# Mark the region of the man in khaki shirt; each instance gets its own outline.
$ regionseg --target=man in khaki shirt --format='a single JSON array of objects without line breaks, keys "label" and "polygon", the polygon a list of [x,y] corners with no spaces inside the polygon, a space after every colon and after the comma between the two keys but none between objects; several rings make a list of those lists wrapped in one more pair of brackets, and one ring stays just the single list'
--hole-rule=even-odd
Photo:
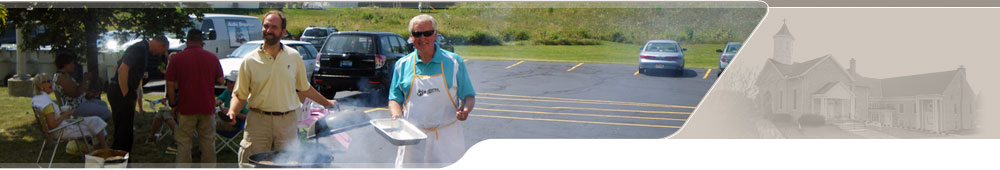
[{"label": "man in khaki shirt", "polygon": [[309,85],[305,72],[305,68],[300,55],[295,49],[281,44],[280,40],[281,36],[286,34],[286,18],[281,11],[271,11],[264,15],[262,32],[265,42],[257,50],[246,55],[239,70],[233,95],[227,115],[232,119],[240,112],[239,108],[243,108],[244,102],[249,101],[250,112],[247,117],[245,131],[239,152],[239,162],[241,166],[247,165],[250,156],[258,153],[289,149],[295,146],[297,132],[295,122],[297,118],[298,109],[301,105],[298,95],[307,97],[320,104],[329,108],[336,104],[336,100],[328,100]]}]

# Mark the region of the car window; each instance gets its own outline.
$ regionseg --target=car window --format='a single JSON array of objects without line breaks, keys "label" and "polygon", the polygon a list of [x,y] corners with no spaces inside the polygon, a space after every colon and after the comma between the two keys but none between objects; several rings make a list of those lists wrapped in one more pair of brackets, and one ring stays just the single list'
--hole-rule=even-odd
[{"label": "car window", "polygon": [[[211,28],[214,28],[214,24],[213,20],[209,19],[204,19],[201,27],[201,31],[206,32],[206,33],[210,31]],[[219,31],[217,30],[216,30],[217,32]]]},{"label": "car window", "polygon": [[727,46],[727,49],[725,51],[728,53],[736,53],[741,47],[741,45],[737,45],[735,44],[733,45]]},{"label": "car window", "polygon": [[297,44],[293,45],[289,45],[293,47],[299,52],[303,59],[315,59],[316,55],[313,51],[309,50],[311,49],[315,50],[315,47],[311,44]]},{"label": "car window", "polygon": [[392,51],[395,53],[400,54],[404,54],[405,52],[405,51],[402,45],[400,44],[399,39],[400,38],[394,37],[386,37],[391,41]]},{"label": "car window", "polygon": [[322,29],[307,29],[303,34],[303,36],[321,37],[323,37],[327,36],[327,31]]},{"label": "car window", "polygon": [[372,47],[374,41],[371,36],[353,35],[337,35],[329,38],[322,49],[324,53],[344,53],[349,52],[360,53],[373,54]]},{"label": "car window", "polygon": [[389,39],[389,37],[383,37],[379,38],[381,42],[380,43],[381,49],[379,50],[384,51],[389,51],[395,53],[395,49],[391,49],[393,48]]},{"label": "car window", "polygon": [[410,53],[409,49],[406,47],[408,46],[406,40],[404,40],[400,37],[396,37],[395,36],[396,42],[401,48],[402,54],[406,54]]},{"label": "car window", "polygon": [[651,43],[646,46],[645,52],[677,52],[679,51],[676,44],[672,43]]},{"label": "car window", "polygon": [[227,56],[224,58],[241,58],[249,52],[250,52],[256,49],[262,44],[259,43],[250,43],[242,45],[236,49]]}]

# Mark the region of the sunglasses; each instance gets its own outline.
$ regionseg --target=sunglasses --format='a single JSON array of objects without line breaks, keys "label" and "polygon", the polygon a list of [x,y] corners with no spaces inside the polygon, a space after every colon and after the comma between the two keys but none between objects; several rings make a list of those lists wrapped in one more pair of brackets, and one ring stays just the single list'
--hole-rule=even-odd
[{"label": "sunglasses", "polygon": [[420,36],[426,37],[430,36],[434,34],[435,30],[428,30],[430,31],[416,32],[411,32],[411,35],[414,37],[422,37]]}]

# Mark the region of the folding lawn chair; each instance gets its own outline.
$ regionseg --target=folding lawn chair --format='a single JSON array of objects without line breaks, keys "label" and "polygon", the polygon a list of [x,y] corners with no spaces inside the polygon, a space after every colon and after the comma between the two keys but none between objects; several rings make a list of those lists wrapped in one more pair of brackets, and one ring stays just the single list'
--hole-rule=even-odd
[{"label": "folding lawn chair", "polygon": [[215,144],[216,153],[220,152],[225,148],[227,148],[234,153],[238,153],[239,147],[240,149],[239,141],[235,139],[244,133],[244,125],[237,126],[236,131],[222,131],[216,130],[216,134],[214,138],[217,140],[222,141]]},{"label": "folding lawn chair", "polygon": [[[38,157],[36,159],[36,167],[43,168],[40,164],[40,160],[46,144],[50,140],[55,140],[53,148],[53,152],[50,158],[49,163],[47,167],[50,168],[54,160],[55,155],[58,150],[58,147],[63,140],[67,141],[78,140],[77,144],[78,148],[84,148],[88,151],[92,149],[89,145],[82,145],[88,137],[89,138],[93,139],[93,135],[87,135],[79,137],[73,138],[65,138],[63,135],[62,129],[72,126],[78,126],[81,134],[84,134],[82,128],[79,128],[79,124],[83,119],[69,120],[64,120],[68,123],[61,126],[53,128],[49,128],[41,114],[43,112],[36,107],[32,107],[36,121],[39,125],[39,129],[45,136],[43,138],[43,142],[40,148]],[[78,141],[83,139],[84,141]]]}]

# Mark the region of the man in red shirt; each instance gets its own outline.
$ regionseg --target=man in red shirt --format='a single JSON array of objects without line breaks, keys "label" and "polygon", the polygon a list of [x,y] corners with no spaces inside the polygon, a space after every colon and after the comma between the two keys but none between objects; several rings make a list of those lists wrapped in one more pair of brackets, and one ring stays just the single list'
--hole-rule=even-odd
[{"label": "man in red shirt", "polygon": [[189,30],[185,49],[171,58],[166,72],[167,90],[167,95],[170,105],[179,117],[179,130],[174,137],[178,144],[178,152],[176,160],[179,168],[187,168],[191,166],[192,158],[193,134],[197,129],[202,167],[209,168],[215,168],[216,156],[214,149],[214,141],[215,129],[214,125],[215,107],[214,84],[221,84],[224,80],[221,66],[217,57],[213,54],[203,49],[202,34],[200,30],[194,29]]}]

